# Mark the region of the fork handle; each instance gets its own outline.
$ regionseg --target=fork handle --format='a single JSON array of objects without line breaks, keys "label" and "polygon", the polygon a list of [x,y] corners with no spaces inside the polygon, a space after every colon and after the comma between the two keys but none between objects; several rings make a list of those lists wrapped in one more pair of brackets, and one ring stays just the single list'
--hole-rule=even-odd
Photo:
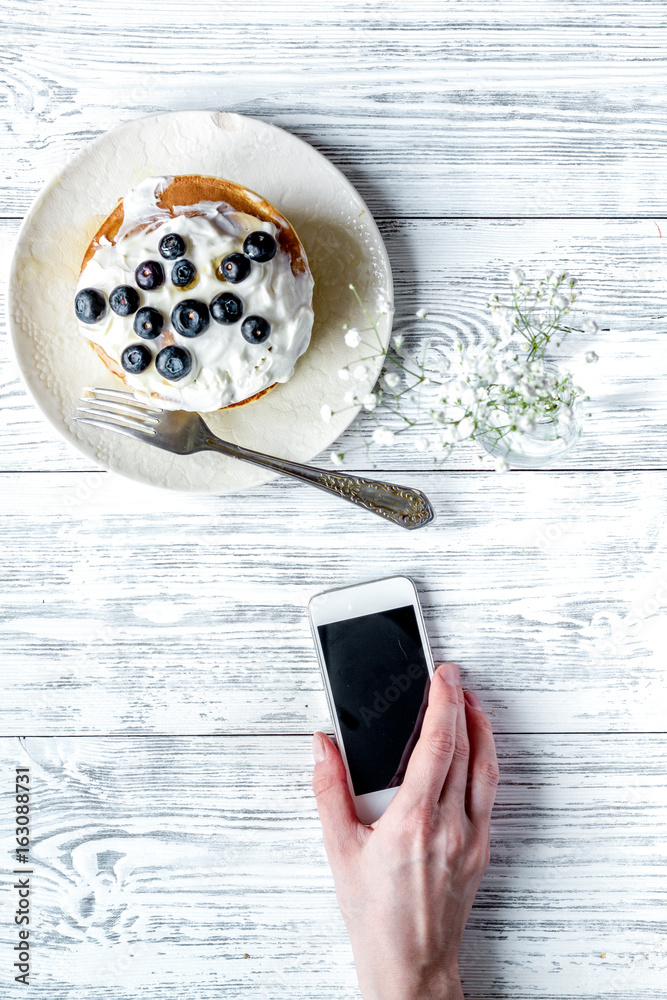
[{"label": "fork handle", "polygon": [[205,438],[205,448],[287,475],[339,497],[410,530],[424,526],[434,520],[435,514],[427,496],[419,490],[338,472],[323,470],[291,461],[270,456],[228,442],[208,434]]}]

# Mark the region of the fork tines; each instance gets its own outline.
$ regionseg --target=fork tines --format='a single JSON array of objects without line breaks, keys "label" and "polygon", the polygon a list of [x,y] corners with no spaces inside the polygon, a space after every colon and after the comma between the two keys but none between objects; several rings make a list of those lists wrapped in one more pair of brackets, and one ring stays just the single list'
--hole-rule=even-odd
[{"label": "fork tines", "polygon": [[88,415],[74,417],[75,421],[105,428],[111,427],[121,433],[136,437],[151,436],[155,434],[155,427],[159,422],[158,414],[163,413],[162,409],[138,399],[131,393],[113,389],[91,388],[85,387],[77,411]]}]

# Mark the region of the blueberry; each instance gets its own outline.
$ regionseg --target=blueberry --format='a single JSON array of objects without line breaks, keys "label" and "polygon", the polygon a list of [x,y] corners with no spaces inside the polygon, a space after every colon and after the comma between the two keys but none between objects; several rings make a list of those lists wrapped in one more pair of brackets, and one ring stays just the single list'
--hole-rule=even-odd
[{"label": "blueberry", "polygon": [[145,290],[150,290],[161,286],[165,280],[163,267],[160,262],[148,260],[141,263],[135,270],[135,279],[138,286]]},{"label": "blueberry", "polygon": [[163,328],[164,320],[161,312],[153,307],[142,307],[136,314],[133,325],[134,332],[140,337],[144,339],[154,339],[159,336]]},{"label": "blueberry", "polygon": [[253,315],[247,317],[243,322],[241,326],[241,332],[245,340],[252,344],[260,344],[267,340],[271,331],[271,327],[269,322],[260,316]]},{"label": "blueberry", "polygon": [[188,374],[192,366],[192,360],[190,352],[183,348],[174,345],[170,345],[162,349],[158,354],[156,358],[156,368],[159,374],[164,378],[171,381],[179,380]]},{"label": "blueberry", "polygon": [[221,293],[214,298],[210,304],[210,311],[211,315],[216,322],[223,324],[230,324],[236,322],[243,315],[243,302],[235,295],[231,293]]},{"label": "blueberry", "polygon": [[162,237],[159,242],[159,252],[162,257],[169,260],[173,260],[183,256],[186,251],[186,244],[184,239],[177,233],[172,233]]},{"label": "blueberry", "polygon": [[106,311],[106,300],[103,294],[95,288],[88,287],[83,289],[78,292],[75,298],[75,309],[78,319],[87,324],[93,324],[99,321]]},{"label": "blueberry", "polygon": [[250,260],[242,254],[238,253],[231,253],[224,258],[218,268],[217,275],[221,280],[225,280],[232,283],[238,283],[242,281],[249,275],[251,268]]},{"label": "blueberry", "polygon": [[171,280],[173,285],[177,287],[187,287],[193,283],[197,275],[197,271],[195,265],[187,259],[182,259],[175,262],[171,272]]},{"label": "blueberry", "polygon": [[277,251],[277,245],[273,236],[263,231],[259,230],[251,233],[246,237],[243,246],[243,253],[249,258],[260,263],[266,262],[272,259],[275,255]]},{"label": "blueberry", "polygon": [[109,303],[113,311],[121,316],[127,316],[137,311],[140,301],[138,292],[133,287],[126,285],[119,285],[113,289],[109,296]]},{"label": "blueberry", "polygon": [[151,364],[152,356],[150,349],[146,345],[140,344],[133,344],[124,349],[121,355],[121,365],[126,372],[133,374],[138,374],[144,371]]},{"label": "blueberry", "polygon": [[204,302],[194,299],[185,299],[178,303],[171,312],[171,320],[176,332],[185,337],[195,337],[201,335],[208,328],[210,320],[208,307]]}]

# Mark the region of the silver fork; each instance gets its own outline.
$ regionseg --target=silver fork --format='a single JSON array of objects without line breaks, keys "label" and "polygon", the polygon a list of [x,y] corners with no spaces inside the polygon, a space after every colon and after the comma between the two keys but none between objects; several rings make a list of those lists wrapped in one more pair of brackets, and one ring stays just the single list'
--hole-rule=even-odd
[{"label": "silver fork", "polygon": [[218,452],[291,477],[333,494],[408,529],[420,528],[434,520],[435,514],[427,497],[419,490],[332,471],[327,471],[263,454],[223,440],[214,435],[198,413],[165,410],[137,399],[131,393],[113,389],[85,389],[77,410],[86,416],[75,417],[76,421],[112,430],[174,453],[183,455],[209,450]]}]

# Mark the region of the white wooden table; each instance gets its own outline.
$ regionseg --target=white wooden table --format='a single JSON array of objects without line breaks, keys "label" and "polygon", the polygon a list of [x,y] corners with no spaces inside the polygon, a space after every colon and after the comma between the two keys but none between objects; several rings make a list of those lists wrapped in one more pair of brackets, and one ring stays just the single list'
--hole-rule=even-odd
[{"label": "white wooden table", "polygon": [[[567,266],[583,285],[582,308],[601,321],[602,333],[570,345],[578,355],[595,346],[601,360],[592,374],[593,416],[577,449],[549,472],[475,472],[472,447],[460,449],[443,469],[417,458],[409,438],[358,465],[422,487],[440,514],[434,527],[411,534],[287,481],[226,498],[167,497],[158,511],[139,488],[94,468],[52,433],[27,396],[4,350],[0,359],[1,841],[11,855],[14,767],[30,766],[33,779],[33,992],[41,1000],[170,1000],[178,997],[346,1000],[358,996],[349,942],[336,903],[311,790],[310,733],[331,727],[305,618],[306,599],[319,588],[404,571],[420,584],[436,657],[454,659],[493,717],[503,772],[492,826],[492,859],[464,938],[461,967],[467,998],[667,998],[666,744],[667,551],[666,48],[665,9],[660,1],[436,0],[255,0],[251,3],[5,0],[2,37],[0,254],[7,265],[20,220],[43,182],[93,137],[116,124],[159,110],[196,107],[232,109],[276,123],[305,138],[330,157],[358,187],[382,229],[394,268],[398,325],[426,307],[431,330],[475,338],[488,323],[485,298],[503,285],[508,267]],[[15,892],[0,895],[1,997],[23,995],[12,979]],[[340,445],[349,452],[371,428],[363,417]]]}]

